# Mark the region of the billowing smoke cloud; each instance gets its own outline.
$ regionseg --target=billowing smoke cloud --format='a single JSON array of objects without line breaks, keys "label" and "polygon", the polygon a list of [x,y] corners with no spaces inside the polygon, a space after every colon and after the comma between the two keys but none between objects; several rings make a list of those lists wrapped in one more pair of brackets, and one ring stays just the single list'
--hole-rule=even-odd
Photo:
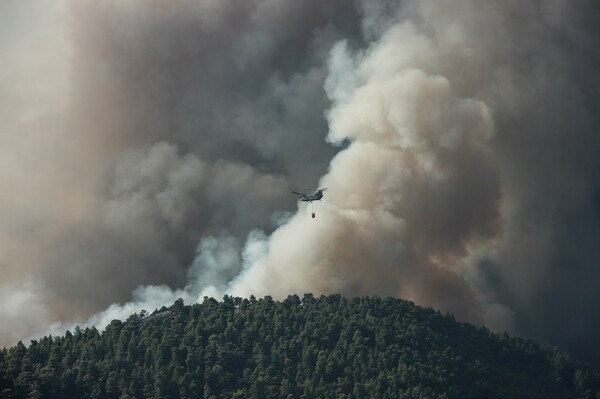
[{"label": "billowing smoke cloud", "polygon": [[8,41],[3,42],[2,52],[11,62],[1,66],[2,106],[0,113],[2,139],[1,249],[2,283],[19,284],[33,282],[43,289],[34,291],[40,303],[46,303],[51,319],[83,318],[115,302],[127,302],[138,285],[164,284],[172,288],[184,287],[202,237],[230,236],[242,244],[251,230],[272,231],[295,205],[289,192],[291,186],[306,187],[316,184],[336,150],[324,144],[327,128],[324,111],[329,103],[324,88],[329,48],[342,37],[359,37],[357,11],[342,6],[343,2],[309,2],[301,6],[282,1],[228,1],[124,2],[64,1],[38,6],[14,1],[4,2],[2,16]]},{"label": "billowing smoke cloud", "polygon": [[[17,333],[1,332],[6,344],[57,321],[56,331],[78,321],[101,325],[144,308],[150,310],[182,297],[189,302],[224,293],[284,296],[302,292],[394,295],[454,313],[461,318],[559,344],[580,358],[598,362],[600,353],[591,352],[600,329],[596,244],[600,238],[598,128],[600,81],[595,72],[600,57],[598,9],[592,1],[547,1],[482,4],[476,1],[357,1],[352,8],[344,1],[293,3],[279,0],[173,2],[169,1],[58,2],[34,13],[12,1],[3,6],[22,21],[46,15],[39,32],[52,32],[50,43],[40,43],[23,23],[6,29],[24,44],[36,43],[48,66],[28,61],[31,53],[20,46],[1,48],[14,62],[0,69],[0,84],[7,89],[0,111],[1,141],[17,151],[2,150],[1,238],[2,299],[14,309],[0,314],[1,322],[19,322]],[[295,210],[289,190],[316,186],[328,188],[324,202]],[[27,80],[14,78],[24,65],[28,67]],[[36,312],[21,316],[20,307],[31,307]],[[15,83],[28,81],[25,92]],[[46,67],[58,77],[50,80]]]}]

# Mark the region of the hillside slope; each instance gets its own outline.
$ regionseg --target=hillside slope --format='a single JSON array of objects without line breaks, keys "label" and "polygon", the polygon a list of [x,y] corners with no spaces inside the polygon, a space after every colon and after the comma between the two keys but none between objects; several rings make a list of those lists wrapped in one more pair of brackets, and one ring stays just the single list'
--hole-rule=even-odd
[{"label": "hillside slope", "polygon": [[457,322],[454,318],[400,299],[371,297],[344,298],[338,295],[315,297],[307,293],[302,299],[292,295],[280,303],[269,297],[260,300],[225,297],[221,302],[206,298],[202,304],[184,306],[181,300],[150,315],[134,314],[125,322],[114,320],[101,334],[94,328],[69,332],[63,337],[46,337],[26,347],[22,344],[0,351],[0,396],[4,398],[47,397],[133,398],[138,397],[173,398],[506,398],[600,398],[600,375],[596,370],[570,362],[566,355],[555,349],[544,349],[532,341],[490,333],[487,329]]}]

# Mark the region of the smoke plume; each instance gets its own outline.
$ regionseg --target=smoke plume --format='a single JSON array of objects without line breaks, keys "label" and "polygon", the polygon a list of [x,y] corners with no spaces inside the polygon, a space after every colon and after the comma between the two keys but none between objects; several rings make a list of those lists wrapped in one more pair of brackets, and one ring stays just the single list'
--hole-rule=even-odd
[{"label": "smoke plume", "polygon": [[[292,2],[283,0],[63,1],[42,4],[10,0],[0,4],[0,53],[7,62],[0,66],[0,185],[0,301],[0,325],[16,327],[0,331],[1,344],[10,345],[35,333],[61,332],[77,323],[101,325],[143,309],[152,310],[182,297],[187,303],[225,294],[285,297],[293,293],[397,296],[453,313],[462,319],[557,344],[578,358],[600,363],[600,354],[593,349],[600,327],[596,246],[600,238],[599,120],[600,80],[595,72],[600,61],[599,10],[593,1],[478,2],[474,0],[436,1],[341,0]],[[327,186],[322,203],[297,203],[289,191],[308,191]]]}]

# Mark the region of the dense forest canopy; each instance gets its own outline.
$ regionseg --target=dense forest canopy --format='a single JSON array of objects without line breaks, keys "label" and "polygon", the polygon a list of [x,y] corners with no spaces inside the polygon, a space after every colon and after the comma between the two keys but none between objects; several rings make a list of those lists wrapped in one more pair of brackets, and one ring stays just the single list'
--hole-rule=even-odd
[{"label": "dense forest canopy", "polygon": [[541,347],[531,340],[491,333],[488,329],[456,321],[453,317],[400,299],[372,297],[315,296],[306,293],[303,298],[293,295],[282,301],[275,301],[270,297],[245,299],[225,296],[221,302],[207,297],[203,303],[185,306],[180,299],[168,308],[133,315],[124,322],[115,319],[102,333],[94,328],[76,329],[62,337],[45,337],[26,346],[20,342],[14,347],[0,351],[0,397],[5,398],[143,398],[531,398],[600,398],[600,373],[590,367],[574,363],[558,349]]}]

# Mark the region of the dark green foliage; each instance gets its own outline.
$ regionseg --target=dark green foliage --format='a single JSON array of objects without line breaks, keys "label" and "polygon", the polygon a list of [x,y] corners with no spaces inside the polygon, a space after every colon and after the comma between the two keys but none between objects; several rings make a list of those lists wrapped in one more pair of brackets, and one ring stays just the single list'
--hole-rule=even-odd
[{"label": "dark green foliage", "polygon": [[23,344],[0,351],[0,398],[143,398],[486,398],[600,398],[600,374],[591,368],[573,363],[560,351],[538,347],[533,341],[490,333],[487,329],[455,321],[453,317],[397,299],[372,297],[346,298],[337,295],[315,298],[307,293],[302,299],[292,295],[280,303],[267,296],[262,300],[225,297],[222,302],[206,298],[202,304],[186,306],[179,299],[173,306],[151,314],[134,314],[125,322],[114,320],[102,334],[94,328],[69,332],[63,337],[46,337],[26,348]]}]

